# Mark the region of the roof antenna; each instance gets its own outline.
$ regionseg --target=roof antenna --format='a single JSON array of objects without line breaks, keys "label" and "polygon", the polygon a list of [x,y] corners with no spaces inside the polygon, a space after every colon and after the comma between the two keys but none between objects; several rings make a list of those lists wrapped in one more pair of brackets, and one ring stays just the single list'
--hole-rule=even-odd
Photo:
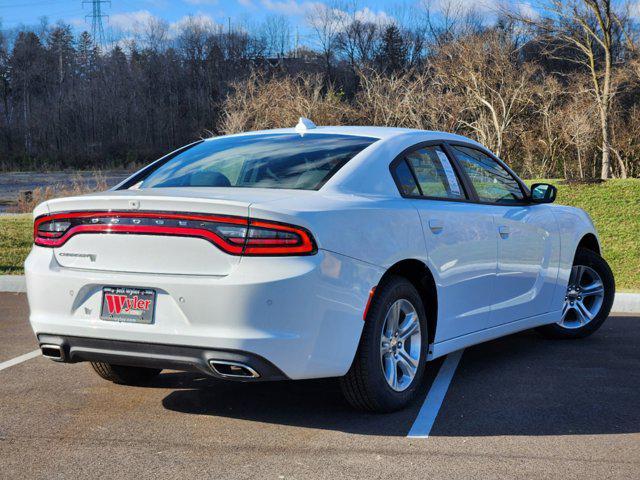
[{"label": "roof antenna", "polygon": [[296,132],[301,133],[301,134],[305,132],[310,129],[314,129],[316,128],[316,124],[315,124],[310,120],[309,119],[304,117],[300,117],[298,123],[295,127]]}]

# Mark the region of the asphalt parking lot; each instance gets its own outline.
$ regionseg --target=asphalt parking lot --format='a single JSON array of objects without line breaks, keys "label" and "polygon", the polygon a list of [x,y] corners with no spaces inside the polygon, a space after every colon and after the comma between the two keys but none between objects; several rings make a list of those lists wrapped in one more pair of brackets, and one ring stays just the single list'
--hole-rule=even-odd
[{"label": "asphalt parking lot", "polygon": [[[529,331],[465,350],[428,438],[407,438],[442,361],[434,362],[423,387],[424,396],[413,408],[387,416],[357,413],[347,407],[334,380],[253,384],[228,383],[190,373],[165,372],[147,387],[120,387],[100,379],[87,364],[61,365],[38,356],[0,370],[0,478],[223,478],[228,479],[421,478],[640,478],[640,317],[613,315],[596,335],[580,341],[551,341]],[[25,295],[1,293],[0,298],[0,364],[38,348],[27,321],[28,310]]]}]

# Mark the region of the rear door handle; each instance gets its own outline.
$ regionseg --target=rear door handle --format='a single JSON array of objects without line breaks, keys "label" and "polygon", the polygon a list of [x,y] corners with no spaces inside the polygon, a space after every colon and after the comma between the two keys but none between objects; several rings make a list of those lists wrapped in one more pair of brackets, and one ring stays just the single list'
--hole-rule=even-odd
[{"label": "rear door handle", "polygon": [[502,238],[506,238],[509,236],[510,232],[510,228],[507,226],[499,226],[498,231],[499,229],[499,234],[500,234]]},{"label": "rear door handle", "polygon": [[443,230],[444,226],[444,224],[442,220],[436,219],[432,219],[430,220],[429,221],[429,226],[430,230],[434,233],[439,233]]}]

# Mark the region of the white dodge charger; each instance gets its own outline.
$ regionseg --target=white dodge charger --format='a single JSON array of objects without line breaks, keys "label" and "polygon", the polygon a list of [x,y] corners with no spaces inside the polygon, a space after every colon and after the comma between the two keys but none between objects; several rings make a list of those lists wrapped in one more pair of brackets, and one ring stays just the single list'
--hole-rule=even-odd
[{"label": "white dodge charger", "polygon": [[479,143],[461,136],[439,132],[392,128],[356,127],[317,127],[305,118],[296,127],[218,137],[190,144],[150,164],[107,192],[43,202],[34,212],[34,245],[25,265],[31,323],[44,356],[63,362],[89,361],[100,376],[117,383],[134,384],[150,380],[163,369],[194,370],[225,379],[251,381],[339,377],[346,399],[357,408],[382,412],[402,408],[416,395],[429,361],[462,348],[536,326],[546,335],[561,338],[581,338],[597,330],[610,312],[615,290],[612,272],[601,256],[598,238],[589,216],[580,209],[552,204],[557,190],[547,183],[528,187],[499,159]]}]

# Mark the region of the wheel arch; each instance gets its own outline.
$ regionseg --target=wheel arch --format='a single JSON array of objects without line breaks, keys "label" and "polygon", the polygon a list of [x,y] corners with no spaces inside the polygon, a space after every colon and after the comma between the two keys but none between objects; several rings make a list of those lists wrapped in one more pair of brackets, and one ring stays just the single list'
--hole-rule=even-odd
[{"label": "wheel arch", "polygon": [[581,239],[578,243],[576,249],[576,253],[580,248],[584,248],[589,250],[600,255],[601,255],[600,245],[596,236],[592,233],[586,233]]},{"label": "wheel arch", "polygon": [[428,340],[430,346],[434,341],[436,332],[438,317],[438,302],[437,289],[434,277],[430,270],[422,261],[414,259],[406,259],[398,262],[393,265],[385,272],[380,281],[391,275],[398,275],[403,277],[410,281],[419,293],[423,303],[427,316]]}]

